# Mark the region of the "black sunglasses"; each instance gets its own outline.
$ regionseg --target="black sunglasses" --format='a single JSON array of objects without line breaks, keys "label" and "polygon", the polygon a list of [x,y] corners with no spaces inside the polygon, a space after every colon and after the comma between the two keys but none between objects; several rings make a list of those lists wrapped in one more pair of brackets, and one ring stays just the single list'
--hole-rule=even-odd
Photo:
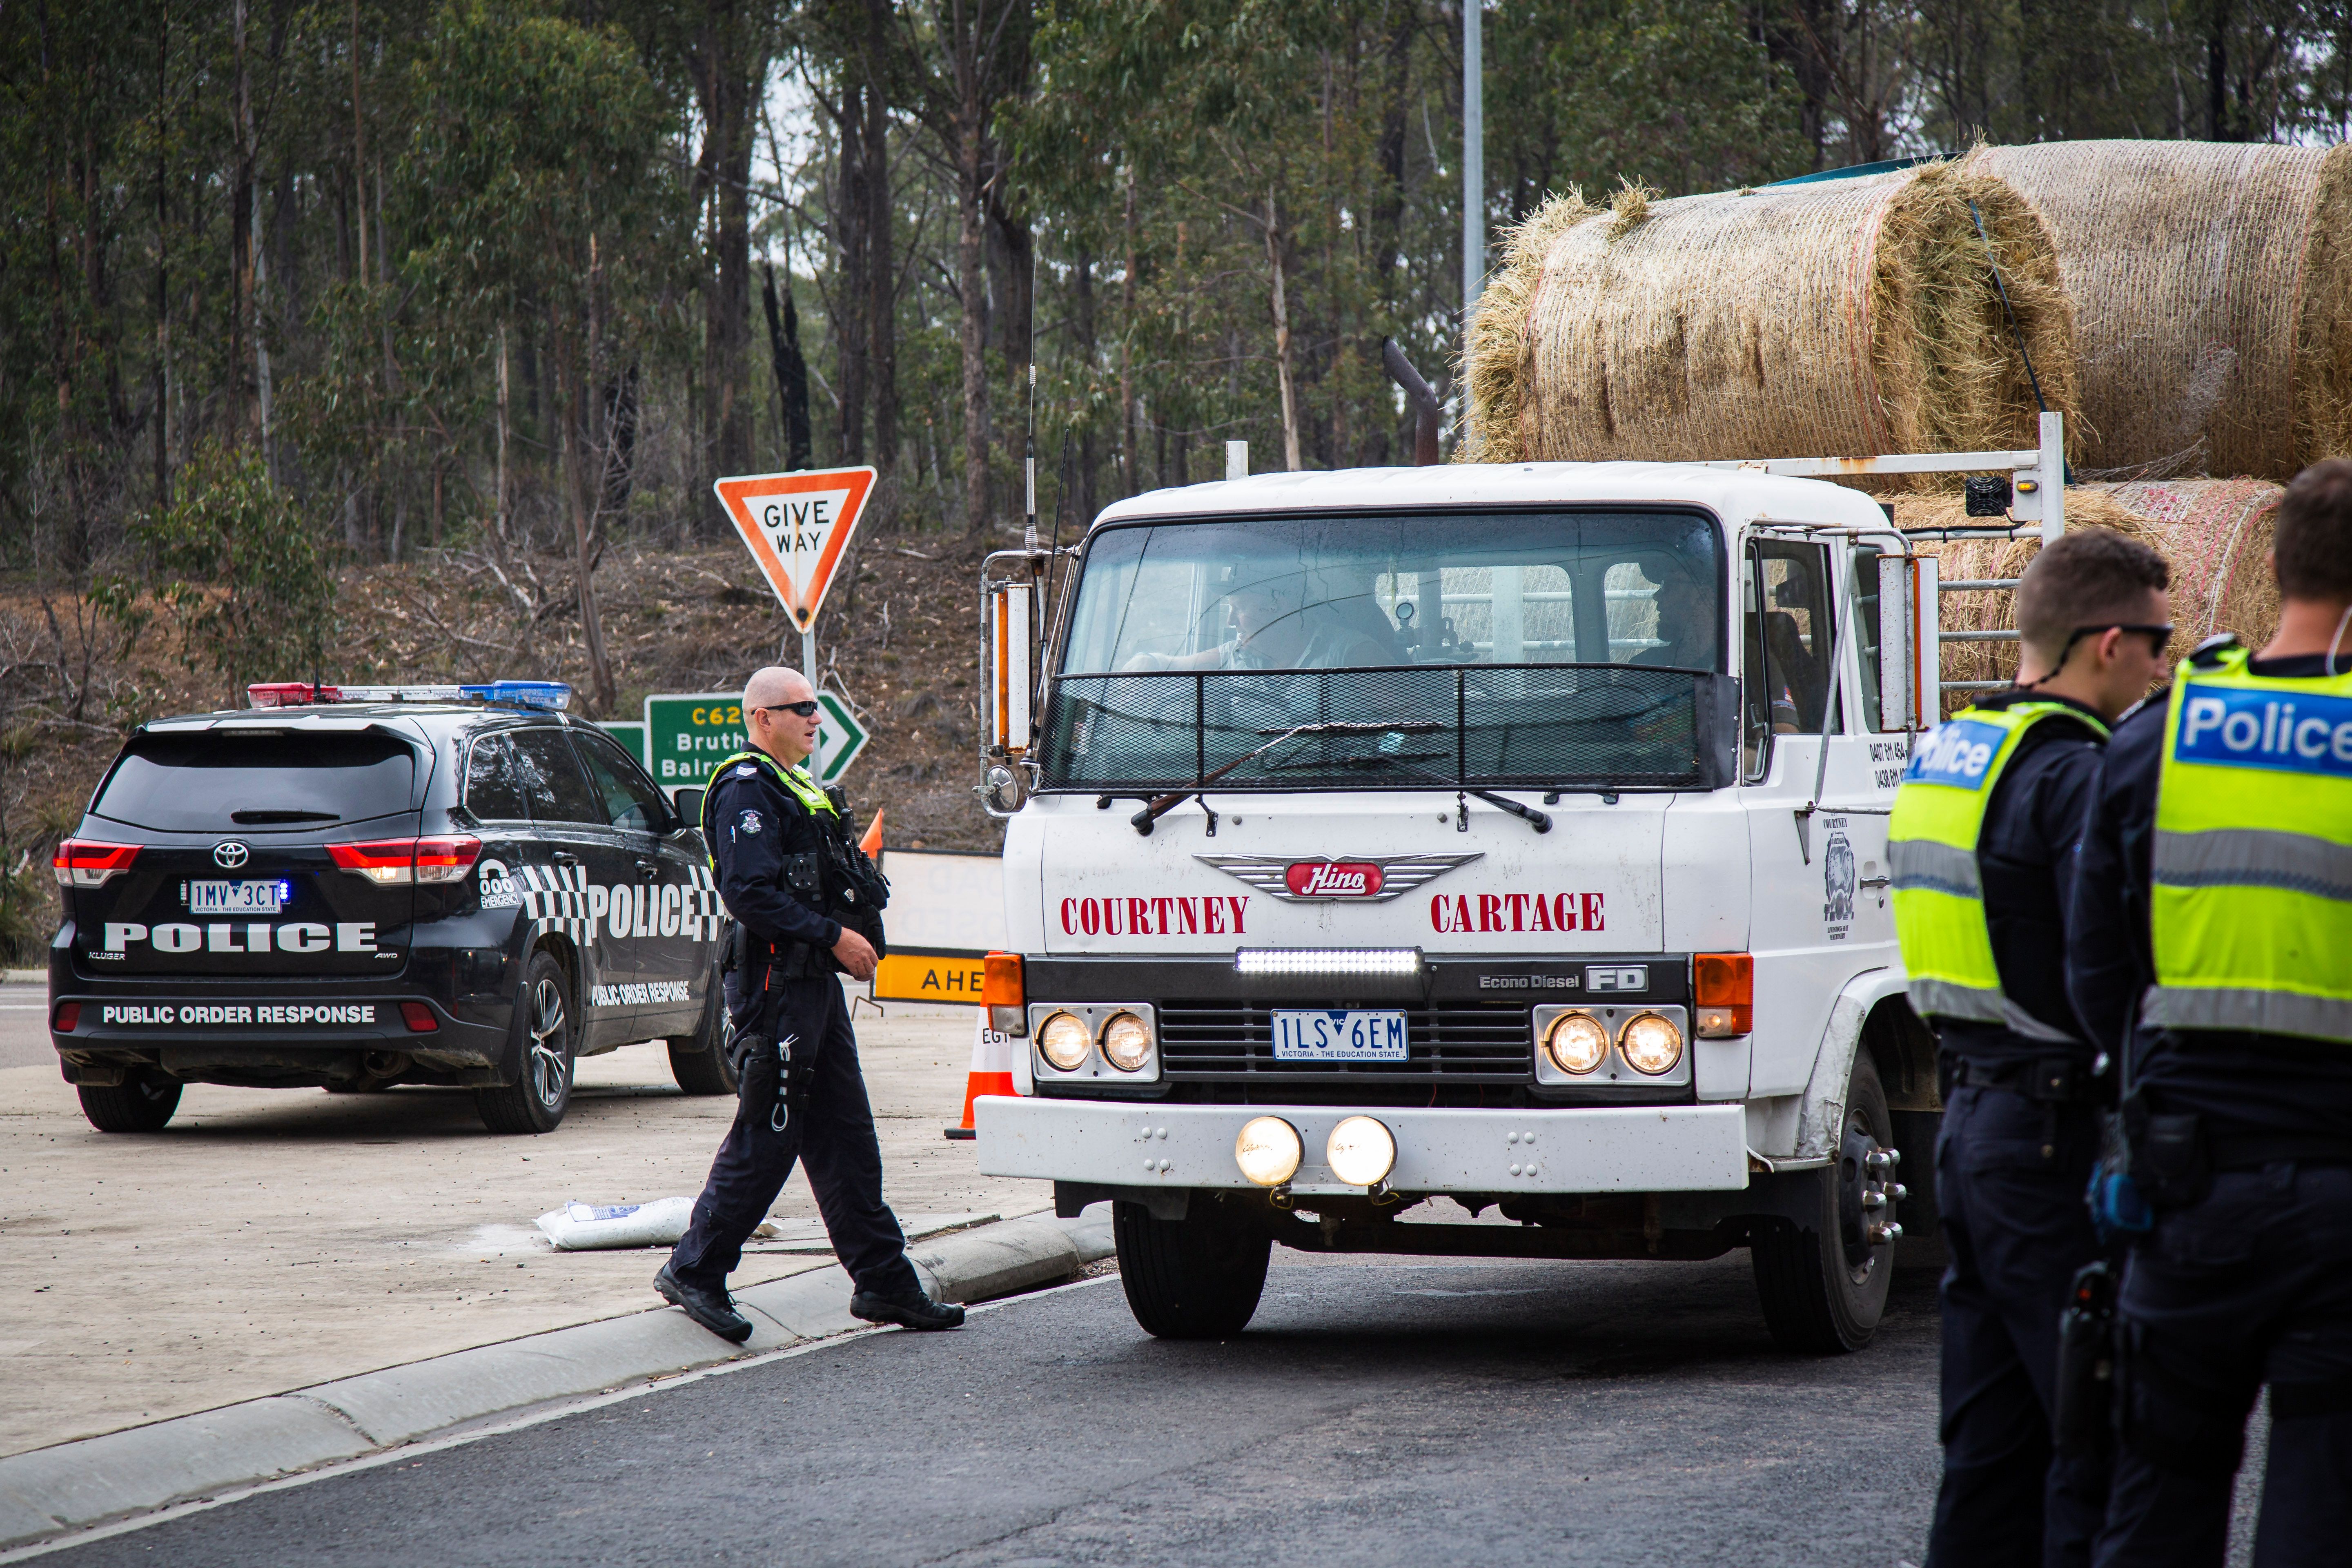
[{"label": "black sunglasses", "polygon": [[2099,636],[2111,629],[2126,633],[2145,635],[2149,637],[2152,656],[2161,657],[2174,636],[2175,627],[2171,625],[2112,623],[2105,625],[2078,626],[2073,629],[2060,657],[2059,663],[2063,663],[2075,643],[2086,637]]},{"label": "black sunglasses", "polygon": [[752,712],[770,711],[788,711],[805,718],[815,716],[820,712],[820,704],[814,699],[793,703],[764,705],[751,709]]}]

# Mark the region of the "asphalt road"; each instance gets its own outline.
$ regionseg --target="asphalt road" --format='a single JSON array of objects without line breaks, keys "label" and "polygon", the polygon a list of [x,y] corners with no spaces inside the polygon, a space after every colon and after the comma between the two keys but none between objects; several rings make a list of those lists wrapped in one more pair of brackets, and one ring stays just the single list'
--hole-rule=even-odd
[{"label": "asphalt road", "polygon": [[58,1058],[47,1028],[47,989],[45,984],[12,984],[0,985],[0,1068],[21,1066],[55,1065]]},{"label": "asphalt road", "polygon": [[1258,1318],[1244,1335],[1213,1344],[1156,1342],[1134,1327],[1115,1277],[1004,1304],[949,1336],[884,1333],[390,1465],[255,1497],[55,1555],[57,1564],[470,1563],[1127,1564],[1643,1563],[1884,1564],[1919,1561],[1937,1479],[1933,1274],[1906,1273],[1878,1342],[1862,1355],[1817,1360],[1779,1353],[1762,1331],[1744,1254],[1704,1265],[1276,1261]]}]

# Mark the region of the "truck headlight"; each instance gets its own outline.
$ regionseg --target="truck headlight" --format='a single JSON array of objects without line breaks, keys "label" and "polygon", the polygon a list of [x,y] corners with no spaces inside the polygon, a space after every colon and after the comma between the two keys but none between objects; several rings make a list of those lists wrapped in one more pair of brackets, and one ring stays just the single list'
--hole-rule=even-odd
[{"label": "truck headlight", "polygon": [[1327,1143],[1327,1161],[1336,1175],[1347,1184],[1370,1188],[1381,1184],[1395,1163],[1396,1147],[1393,1136],[1384,1124],[1373,1118],[1360,1115],[1345,1118],[1332,1130]]},{"label": "truck headlight", "polygon": [[1258,1186],[1272,1188],[1288,1182],[1296,1173],[1303,1158],[1303,1146],[1297,1131],[1281,1117],[1259,1116],[1245,1123],[1237,1137],[1234,1151],[1237,1164],[1244,1177]]},{"label": "truck headlight", "polygon": [[1103,1026],[1100,1040],[1103,1056],[1116,1068],[1124,1072],[1136,1072],[1149,1063],[1152,1046],[1151,1032],[1140,1018],[1131,1012],[1120,1012],[1112,1016]]},{"label": "truck headlight", "polygon": [[1089,1033],[1083,1022],[1069,1012],[1057,1012],[1046,1019],[1038,1030],[1037,1040],[1040,1052],[1050,1065],[1061,1071],[1075,1071],[1085,1063],[1091,1043]]},{"label": "truck headlight", "polygon": [[1593,1072],[1606,1057],[1609,1044],[1608,1030],[1590,1014],[1570,1011],[1554,1019],[1545,1033],[1544,1048],[1563,1073],[1580,1076]]},{"label": "truck headlight", "polygon": [[1619,1045],[1625,1060],[1637,1070],[1653,1077],[1671,1070],[1681,1058],[1684,1042],[1681,1029],[1671,1020],[1655,1013],[1643,1013],[1630,1020],[1622,1030]]}]

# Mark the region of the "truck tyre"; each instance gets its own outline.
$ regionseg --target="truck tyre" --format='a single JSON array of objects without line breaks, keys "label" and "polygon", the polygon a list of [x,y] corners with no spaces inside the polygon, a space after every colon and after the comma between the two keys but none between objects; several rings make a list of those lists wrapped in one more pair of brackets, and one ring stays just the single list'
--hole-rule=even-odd
[{"label": "truck tyre", "polygon": [[499,1133],[535,1134],[552,1131],[564,1118],[572,1087],[576,1040],[565,972],[544,949],[534,952],[525,965],[523,980],[517,997],[515,1028],[521,1047],[520,1074],[514,1084],[476,1091],[478,1112],[489,1131]]},{"label": "truck tyre", "polygon": [[183,1093],[183,1082],[150,1068],[128,1068],[121,1086],[78,1085],[78,1096],[86,1118],[95,1129],[104,1132],[151,1132],[162,1130],[173,1118]]},{"label": "truck tyre", "polygon": [[1114,1231],[1122,1282],[1135,1320],[1149,1334],[1168,1339],[1207,1339],[1237,1333],[1249,1322],[1260,1300],[1269,1263],[1271,1238],[1231,1222],[1198,1194],[1185,1220],[1160,1221],[1141,1203],[1114,1203]]},{"label": "truck tyre", "polygon": [[722,984],[715,967],[709,978],[707,1001],[700,1023],[692,1037],[670,1037],[667,1042],[673,1076],[681,1089],[688,1096],[732,1096],[739,1092],[738,1079],[729,1055],[734,1029],[724,1003]]},{"label": "truck tyre", "polygon": [[1895,1240],[1878,1238],[1882,1228],[1895,1222],[1895,1172],[1869,1157],[1891,1147],[1891,1120],[1878,1074],[1868,1055],[1859,1053],[1850,1077],[1841,1144],[1831,1164],[1811,1174],[1818,1192],[1818,1220],[1811,1226],[1780,1218],[1767,1223],[1750,1240],[1751,1261],[1767,1325],[1781,1348],[1809,1354],[1859,1351],[1870,1342],[1883,1316],[1894,1268]]}]

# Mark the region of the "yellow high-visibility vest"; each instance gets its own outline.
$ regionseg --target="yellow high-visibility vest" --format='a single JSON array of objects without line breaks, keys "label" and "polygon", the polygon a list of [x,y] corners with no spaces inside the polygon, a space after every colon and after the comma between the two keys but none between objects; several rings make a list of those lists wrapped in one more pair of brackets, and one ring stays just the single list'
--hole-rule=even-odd
[{"label": "yellow high-visibility vest", "polygon": [[1995,710],[1968,708],[1919,741],[1898,788],[1889,824],[1890,876],[1895,929],[1906,971],[1910,1002],[1918,1013],[2003,1026],[2030,1039],[2075,1045],[2075,1037],[2034,1016],[2004,994],[1995,959],[1977,851],[1987,810],[1997,783],[2028,732],[2038,723],[2063,716],[2107,736],[2106,727],[2079,708],[2050,701],[2025,701]]},{"label": "yellow high-visibility vest", "polygon": [[2255,1031],[2352,1043],[2352,675],[2281,679],[2252,675],[2247,649],[2231,647],[2182,663],[2168,701],[2152,847],[2151,936],[2157,979],[2143,1000],[2142,1022],[2170,1028]]}]

